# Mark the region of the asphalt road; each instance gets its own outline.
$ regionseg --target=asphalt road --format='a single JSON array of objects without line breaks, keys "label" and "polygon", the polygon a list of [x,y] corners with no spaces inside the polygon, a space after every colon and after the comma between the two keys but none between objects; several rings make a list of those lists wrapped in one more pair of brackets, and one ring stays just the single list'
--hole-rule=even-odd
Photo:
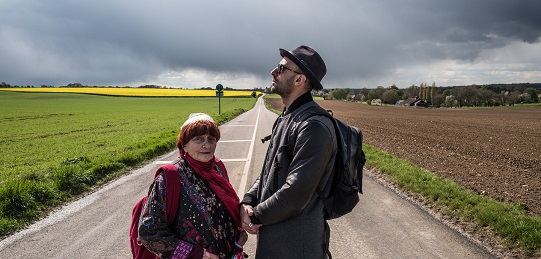
[{"label": "asphalt road", "polygon": [[[159,158],[84,197],[57,210],[49,216],[26,229],[0,241],[0,258],[131,258],[129,239],[129,227],[133,205],[146,194],[155,170],[161,165],[175,159],[177,155],[176,151]],[[441,223],[428,213],[371,178],[368,172],[363,183],[363,195],[360,203],[353,212],[341,218],[330,221],[331,229],[331,249],[334,258],[491,258],[491,255],[457,232]],[[225,162],[232,183],[241,197],[257,177],[260,171],[267,145],[261,143],[260,139],[269,134],[276,115],[265,108],[260,98],[254,108],[220,127],[222,136],[215,154]],[[254,258],[256,237],[251,235],[245,249],[251,258]]]}]

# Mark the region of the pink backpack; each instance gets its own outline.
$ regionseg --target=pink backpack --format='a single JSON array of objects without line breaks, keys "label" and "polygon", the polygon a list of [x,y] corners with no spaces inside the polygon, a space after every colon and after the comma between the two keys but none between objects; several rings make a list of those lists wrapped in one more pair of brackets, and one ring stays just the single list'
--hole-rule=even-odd
[{"label": "pink backpack", "polygon": [[[166,189],[166,215],[168,224],[172,224],[176,216],[180,195],[180,178],[176,167],[170,164],[160,167],[156,172],[154,177],[158,176],[163,170],[167,186]],[[133,258],[142,259],[153,258],[157,258],[157,256],[148,250],[140,242],[138,234],[138,226],[141,213],[147,201],[147,196],[145,196],[135,204],[132,214],[132,218],[130,230],[130,241]]]}]

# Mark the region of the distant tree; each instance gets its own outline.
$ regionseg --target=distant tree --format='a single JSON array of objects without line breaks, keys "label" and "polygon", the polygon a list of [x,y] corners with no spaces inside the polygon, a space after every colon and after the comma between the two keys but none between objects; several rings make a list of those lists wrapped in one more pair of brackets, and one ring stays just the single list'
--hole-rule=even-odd
[{"label": "distant tree", "polygon": [[529,98],[528,102],[534,102],[532,103],[538,102],[538,96],[537,91],[533,88],[528,88],[523,92],[528,95]]},{"label": "distant tree", "polygon": [[401,95],[403,99],[412,98],[416,96],[418,96],[417,87],[418,86],[412,85],[411,86],[403,90],[403,94]]},{"label": "distant tree", "polygon": [[514,91],[507,96],[506,104],[510,105],[510,106],[520,102],[520,95],[521,95],[520,91],[516,90],[518,91]]},{"label": "distant tree", "polygon": [[454,87],[451,91],[452,95],[456,98],[459,107],[466,106],[473,106],[474,101],[476,95],[475,86],[460,86],[458,87]]},{"label": "distant tree", "polygon": [[430,100],[432,101],[434,98],[434,93],[436,86],[435,82],[433,82],[430,93]]},{"label": "distant tree", "polygon": [[458,106],[459,102],[458,101],[453,95],[450,95],[445,97],[444,106],[447,107],[454,107]]},{"label": "distant tree", "polygon": [[445,100],[445,96],[442,94],[436,94],[431,100],[431,104],[435,107],[439,107],[443,106]]},{"label": "distant tree", "polygon": [[[161,86],[155,85],[141,85],[143,86],[139,86],[139,88],[166,88]],[[118,89],[118,86],[117,87]]]},{"label": "distant tree", "polygon": [[375,89],[371,89],[368,94],[368,99],[370,100],[377,99],[381,99],[382,94],[385,92],[385,88],[381,86],[379,86]]},{"label": "distant tree", "polygon": [[365,100],[368,96],[368,92],[369,94],[370,90],[371,89],[363,88],[359,91],[359,95],[360,94],[365,97]]},{"label": "distant tree", "polygon": [[476,100],[475,106],[496,106],[497,103],[500,103],[496,100],[498,99],[495,93],[492,91],[488,89],[484,88],[479,88],[481,89],[477,89]]},{"label": "distant tree", "polygon": [[451,90],[449,89],[447,89],[443,91],[442,95],[445,97],[449,96],[450,94],[451,96]]},{"label": "distant tree", "polygon": [[405,89],[400,89],[395,85],[397,84],[392,84],[394,85],[389,86],[387,90],[396,90],[396,93],[398,96],[400,100],[403,96],[405,91],[403,90]]},{"label": "distant tree", "polygon": [[85,87],[80,83],[69,83],[67,86],[67,87],[72,88],[76,88]]},{"label": "distant tree", "polygon": [[357,101],[364,102],[366,100],[366,96],[364,94],[360,93],[359,93],[355,95],[354,100]]},{"label": "distant tree", "polygon": [[397,101],[400,100],[400,96],[398,94],[398,90],[396,89],[389,89],[384,92],[381,97],[382,102],[388,104],[396,104]]},{"label": "distant tree", "polygon": [[344,100],[346,99],[349,92],[349,90],[347,89],[336,89],[332,91],[331,90],[330,94],[332,98],[333,99],[340,100]]}]

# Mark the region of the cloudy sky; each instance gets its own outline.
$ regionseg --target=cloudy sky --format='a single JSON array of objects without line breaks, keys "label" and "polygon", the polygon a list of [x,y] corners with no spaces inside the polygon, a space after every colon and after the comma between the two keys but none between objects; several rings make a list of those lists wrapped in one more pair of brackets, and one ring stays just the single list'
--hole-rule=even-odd
[{"label": "cloudy sky", "polygon": [[33,0],[0,0],[0,81],[13,85],[65,85],[69,83],[81,83],[85,85],[136,86],[147,84],[187,88],[213,87],[220,83],[226,87],[247,89],[257,87],[267,87],[271,81],[270,72],[280,60],[278,48],[292,49],[303,44],[316,49],[327,63],[328,72],[322,82],[325,88],[358,88],[396,85],[400,88],[426,83],[441,86],[499,83],[541,83],[541,0],[338,0],[285,0],[263,1],[234,0],[222,1],[200,0],[195,1],[173,0],[142,1],[138,0],[57,0],[53,1]]}]

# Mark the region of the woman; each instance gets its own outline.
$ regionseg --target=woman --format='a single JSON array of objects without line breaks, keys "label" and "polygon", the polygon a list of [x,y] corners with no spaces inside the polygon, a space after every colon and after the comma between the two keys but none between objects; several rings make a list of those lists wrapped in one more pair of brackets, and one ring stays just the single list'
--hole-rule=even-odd
[{"label": "woman", "polygon": [[139,238],[145,247],[162,258],[231,258],[242,253],[242,247],[247,239],[247,235],[241,228],[239,212],[239,199],[228,180],[227,172],[223,163],[214,156],[217,142],[220,138],[220,130],[210,116],[201,113],[191,114],[188,120],[183,124],[177,137],[176,144],[180,153],[180,157],[174,164],[180,175],[181,196],[177,211],[176,219],[172,225],[167,225],[165,208],[166,190],[165,177],[162,173],[156,177],[149,190],[148,199],[139,221]]}]

